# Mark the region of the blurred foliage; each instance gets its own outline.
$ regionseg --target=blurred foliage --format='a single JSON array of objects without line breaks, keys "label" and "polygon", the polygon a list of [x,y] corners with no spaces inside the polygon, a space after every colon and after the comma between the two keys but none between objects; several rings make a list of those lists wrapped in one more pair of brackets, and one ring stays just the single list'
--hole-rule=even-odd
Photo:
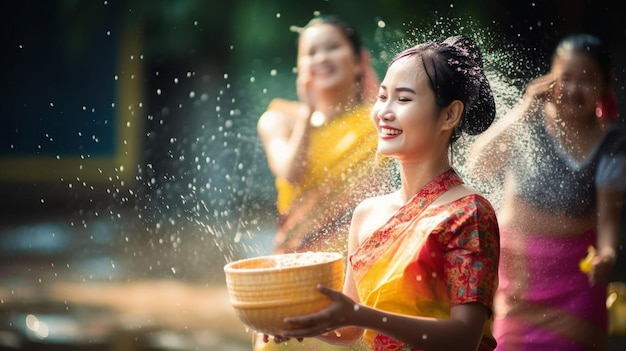
[{"label": "blurred foliage", "polygon": [[[351,1],[325,0],[302,2],[282,0],[236,0],[232,1],[204,0],[110,0],[96,1],[74,0],[59,0],[58,11],[59,24],[63,27],[68,45],[74,50],[81,50],[104,22],[112,19],[122,28],[141,31],[144,39],[144,55],[149,59],[164,59],[194,55],[206,56],[219,62],[234,65],[245,63],[256,58],[268,58],[272,60],[289,60],[295,56],[295,35],[289,31],[289,25],[303,25],[317,13],[338,15],[361,30],[366,44],[371,44],[377,21],[384,20],[395,28],[400,28],[422,20],[430,20],[438,16],[445,18],[450,15],[472,17],[480,21],[490,16],[483,5],[493,0],[478,1],[456,0],[454,4],[410,1],[406,0],[373,0]],[[229,62],[229,53],[233,48],[239,50],[239,55]],[[26,0],[35,8],[40,7],[42,3],[35,0]]]},{"label": "blurred foliage", "polygon": [[74,48],[79,49],[88,42],[102,24],[112,19],[115,23],[111,23],[121,30],[136,30],[142,32],[144,43],[144,55],[149,59],[164,59],[194,55],[218,58],[222,60],[228,58],[214,53],[225,53],[231,41],[230,25],[227,20],[234,4],[230,1],[172,0],[108,0],[96,1],[74,0],[61,0],[58,7],[59,23],[63,27],[68,43]]},{"label": "blurred foliage", "polygon": [[[485,31],[484,37],[491,43],[483,43],[515,52],[532,67],[542,67],[552,47],[563,35],[578,31],[588,31],[622,45],[624,33],[623,24],[611,14],[613,4],[608,0],[580,0],[570,1],[554,0],[538,2],[483,0],[459,0],[444,2],[401,0],[317,0],[302,2],[287,0],[108,0],[96,1],[74,0],[58,0],[59,24],[64,28],[70,50],[77,52],[89,42],[102,23],[113,19],[120,28],[141,31],[143,38],[143,55],[146,62],[192,60],[210,62],[232,76],[247,78],[252,75],[265,74],[272,69],[278,69],[286,79],[294,79],[288,72],[295,66],[296,35],[289,30],[290,25],[302,26],[316,14],[336,14],[359,29],[366,45],[373,50],[375,59],[388,50],[395,50],[402,39],[420,39],[416,34],[426,38],[443,35],[445,31]],[[386,64],[374,60],[375,68],[382,74]],[[39,6],[54,7],[34,0],[25,0],[35,7]],[[520,75],[519,69],[507,73]],[[378,26],[381,20],[385,27]],[[475,26],[469,29],[468,22]]]}]

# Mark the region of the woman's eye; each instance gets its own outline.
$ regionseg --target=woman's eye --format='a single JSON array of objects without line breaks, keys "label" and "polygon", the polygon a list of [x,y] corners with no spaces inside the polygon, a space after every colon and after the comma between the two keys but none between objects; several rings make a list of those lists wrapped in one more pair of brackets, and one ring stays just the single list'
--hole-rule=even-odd
[{"label": "woman's eye", "polygon": [[378,100],[385,100],[387,97],[386,96],[382,94],[378,94],[377,97]]},{"label": "woman's eye", "polygon": [[337,44],[332,44],[327,47],[327,51],[333,51],[338,49],[341,48],[341,45]]},{"label": "woman's eye", "polygon": [[412,100],[410,98],[401,96],[401,97],[398,98],[399,101],[404,102],[408,102]]}]

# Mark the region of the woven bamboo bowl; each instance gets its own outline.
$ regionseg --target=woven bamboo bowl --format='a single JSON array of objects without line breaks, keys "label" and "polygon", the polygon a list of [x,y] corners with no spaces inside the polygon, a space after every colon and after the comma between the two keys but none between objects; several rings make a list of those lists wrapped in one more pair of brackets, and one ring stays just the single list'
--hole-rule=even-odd
[{"label": "woven bamboo bowl", "polygon": [[342,255],[338,253],[320,252],[283,254],[244,259],[226,264],[224,268],[229,299],[239,319],[248,327],[256,331],[269,335],[277,335],[283,330],[295,327],[283,322],[285,317],[305,315],[322,310],[330,304],[330,299],[315,289],[318,283],[338,290],[342,288],[344,277],[344,264]]}]

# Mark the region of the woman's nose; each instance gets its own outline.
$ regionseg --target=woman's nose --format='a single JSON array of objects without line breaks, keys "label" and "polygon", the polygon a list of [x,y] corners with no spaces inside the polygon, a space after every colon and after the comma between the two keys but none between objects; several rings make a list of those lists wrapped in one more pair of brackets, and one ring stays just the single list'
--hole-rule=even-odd
[{"label": "woman's nose", "polygon": [[328,57],[328,53],[324,51],[317,51],[313,56],[313,62],[317,63],[322,62],[324,62]]},{"label": "woman's nose", "polygon": [[392,120],[394,117],[393,112],[388,109],[382,109],[379,113],[379,118],[382,120]]}]

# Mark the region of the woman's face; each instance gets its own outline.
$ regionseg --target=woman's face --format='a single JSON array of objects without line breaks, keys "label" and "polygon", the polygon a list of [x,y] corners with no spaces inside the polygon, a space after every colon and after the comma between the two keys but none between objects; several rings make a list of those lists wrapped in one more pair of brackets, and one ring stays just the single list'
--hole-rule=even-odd
[{"label": "woman's face", "polygon": [[434,146],[442,136],[440,132],[440,110],[435,101],[434,93],[428,83],[428,79],[420,61],[414,57],[406,57],[391,64],[380,86],[378,97],[372,109],[371,115],[378,132],[378,152],[387,156],[393,156],[400,160],[415,161],[428,157]]},{"label": "woman's face", "polygon": [[600,68],[594,59],[590,56],[584,53],[576,53],[569,51],[558,54],[553,61],[551,71],[555,79],[553,94],[555,104],[559,112],[559,116],[564,119],[581,118],[595,118],[595,113],[596,103],[600,100],[604,90],[604,84]]},{"label": "woman's face", "polygon": [[351,45],[347,39],[338,28],[330,24],[321,24],[307,28],[300,34],[298,50],[298,79],[303,80],[315,88],[322,89],[336,88],[351,89],[354,85],[360,69]]}]

